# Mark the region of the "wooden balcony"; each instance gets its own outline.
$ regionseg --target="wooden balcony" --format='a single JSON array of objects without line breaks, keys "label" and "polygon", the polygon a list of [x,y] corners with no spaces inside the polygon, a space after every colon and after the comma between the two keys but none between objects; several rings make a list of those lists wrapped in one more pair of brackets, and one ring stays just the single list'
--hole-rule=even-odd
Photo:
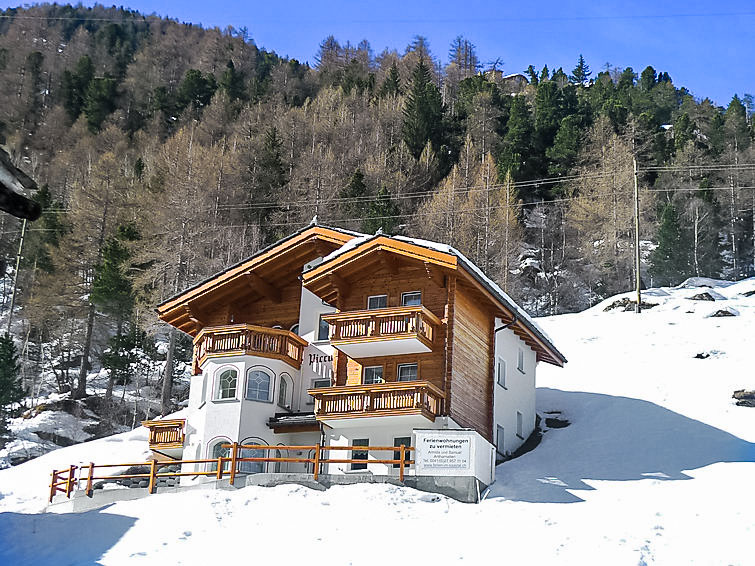
[{"label": "wooden balcony", "polygon": [[443,413],[445,394],[438,388],[427,381],[409,381],[353,386],[343,386],[312,389],[307,392],[314,398],[314,410],[316,418],[333,426],[332,420],[349,419],[364,417],[401,416],[413,415],[422,417],[432,422]]},{"label": "wooden balcony", "polygon": [[141,424],[149,429],[149,447],[153,450],[161,450],[182,449],[184,444],[185,436],[184,429],[185,423],[185,419],[177,419],[173,420],[165,420],[143,421]]},{"label": "wooden balcony", "polygon": [[435,339],[441,324],[440,319],[423,306],[405,306],[369,310],[341,312],[322,316],[330,325],[330,341],[332,345],[350,357],[357,358],[391,355],[426,353],[432,351]]},{"label": "wooden balcony", "polygon": [[195,376],[201,372],[201,367],[208,358],[213,357],[243,355],[249,355],[282,360],[297,370],[301,367],[304,349],[307,344],[305,340],[290,331],[247,324],[235,324],[226,326],[210,327],[203,328],[194,339],[194,358],[193,369]]}]

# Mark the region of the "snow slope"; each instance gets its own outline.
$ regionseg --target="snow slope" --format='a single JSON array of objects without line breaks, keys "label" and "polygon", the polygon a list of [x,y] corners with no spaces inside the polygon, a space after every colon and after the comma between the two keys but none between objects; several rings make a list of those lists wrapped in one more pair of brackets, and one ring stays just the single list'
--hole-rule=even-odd
[{"label": "snow slope", "polygon": [[[755,343],[755,299],[755,278],[734,284],[695,280],[677,288],[650,289],[643,298],[659,305],[641,314],[603,309],[619,296],[580,314],[538,319],[570,361],[564,370],[543,365],[538,368],[538,413],[558,411],[573,424],[566,428],[547,430],[538,449],[498,467],[496,480],[485,501],[476,506],[409,489],[383,485],[341,486],[321,493],[297,486],[157,495],[82,514],[41,514],[50,469],[76,462],[142,460],[146,449],[144,429],[56,451],[17,467],[0,471],[0,564],[204,564],[247,557],[256,563],[361,564],[476,564],[753,565],[752,542],[755,538],[755,408],[736,407],[731,396],[735,389],[755,389],[755,374],[749,354]],[[687,298],[710,289],[698,285],[715,286],[717,301],[694,301]],[[716,319],[708,315],[727,306],[740,315]]]}]

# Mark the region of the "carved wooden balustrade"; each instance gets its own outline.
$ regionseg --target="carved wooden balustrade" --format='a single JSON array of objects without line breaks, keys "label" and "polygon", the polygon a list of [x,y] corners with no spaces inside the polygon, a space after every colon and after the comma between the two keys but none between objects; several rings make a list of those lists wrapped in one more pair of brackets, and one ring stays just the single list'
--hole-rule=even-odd
[{"label": "carved wooden balustrade", "polygon": [[209,327],[202,329],[194,339],[194,362],[193,369],[195,375],[201,372],[201,366],[208,357],[235,355],[251,355],[282,360],[298,370],[301,366],[304,348],[308,345],[305,340],[290,331],[247,324],[236,324],[227,326]]},{"label": "carved wooden balustrade", "polygon": [[185,435],[184,431],[185,423],[185,419],[174,419],[172,420],[163,420],[143,421],[141,424],[149,429],[149,445],[150,449],[154,450],[178,448],[182,448],[184,443]]},{"label": "carved wooden balustrade", "polygon": [[440,319],[422,305],[414,306],[392,307],[359,311],[348,311],[324,315],[323,319],[330,324],[330,341],[336,347],[340,344],[371,341],[410,338],[416,338],[422,342],[431,349],[437,330],[441,323]]},{"label": "carved wooden balustrade", "polygon": [[376,416],[386,416],[420,414],[432,421],[438,416],[442,414],[445,395],[439,388],[426,381],[408,381],[352,386],[343,386],[313,389],[307,392],[315,399],[314,412],[318,420]]}]

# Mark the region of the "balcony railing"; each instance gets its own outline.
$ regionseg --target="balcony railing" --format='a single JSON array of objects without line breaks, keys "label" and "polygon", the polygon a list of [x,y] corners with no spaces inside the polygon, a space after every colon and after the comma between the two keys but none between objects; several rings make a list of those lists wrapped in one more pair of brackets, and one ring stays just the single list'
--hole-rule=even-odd
[{"label": "balcony railing", "polygon": [[149,447],[154,450],[182,448],[184,443],[185,435],[184,431],[185,421],[184,419],[144,421],[141,424],[149,429]]},{"label": "balcony railing", "polygon": [[422,305],[416,306],[395,307],[358,311],[351,311],[328,314],[322,317],[330,324],[330,342],[337,347],[341,344],[398,339],[415,338],[422,342],[428,349],[432,349],[432,345],[437,331],[441,323],[440,319]]},{"label": "balcony railing", "polygon": [[431,421],[442,414],[445,395],[439,388],[426,381],[408,381],[406,382],[393,382],[368,385],[346,386],[312,389],[307,392],[314,398],[314,411],[317,420],[326,420],[344,418],[421,414]]},{"label": "balcony railing", "polygon": [[201,366],[208,357],[235,355],[251,355],[282,360],[298,370],[301,366],[304,348],[308,345],[305,340],[290,331],[247,324],[237,324],[215,327],[208,327],[201,330],[194,340],[194,375],[201,373]]}]

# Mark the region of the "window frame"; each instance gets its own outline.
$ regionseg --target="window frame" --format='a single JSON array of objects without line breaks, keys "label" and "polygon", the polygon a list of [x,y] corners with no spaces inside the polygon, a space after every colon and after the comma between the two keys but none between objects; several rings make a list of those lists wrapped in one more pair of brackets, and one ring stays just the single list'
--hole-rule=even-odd
[{"label": "window frame", "polygon": [[[399,450],[395,450],[393,453],[393,460],[400,460],[400,448],[401,444],[404,444],[405,447],[411,447],[411,443],[412,437],[408,436],[406,437],[394,437],[393,442],[394,447],[399,448]],[[406,467],[406,462],[411,461],[411,450],[405,450],[404,458],[405,466]],[[400,464],[395,463],[391,466],[396,469],[400,468]],[[405,440],[409,442],[400,442]],[[397,444],[398,441],[400,444]]]},{"label": "window frame", "polygon": [[[239,462],[239,473],[247,474],[266,473],[269,462],[260,461],[256,462]],[[270,448],[260,449],[247,449],[239,448],[239,458],[248,457],[268,457]],[[243,445],[262,445],[269,446],[265,440],[259,437],[247,437],[238,444]],[[250,469],[244,469],[245,466],[258,466],[260,467],[259,471],[253,471]],[[260,452],[263,454],[243,456],[244,452],[248,452],[255,453]]]},{"label": "window frame", "polygon": [[[213,384],[212,399],[213,402],[229,402],[238,400],[239,380],[239,372],[237,367],[228,365],[224,365],[217,369],[214,374]],[[227,371],[233,371],[236,375],[236,381],[234,387],[233,395],[226,397],[220,397],[221,389],[221,376]]]},{"label": "window frame", "polygon": [[[290,374],[284,372],[279,375],[278,384],[278,393],[276,397],[278,407],[288,410],[292,410],[293,404],[293,391],[294,393],[293,379]],[[284,394],[283,405],[281,402],[281,395],[282,391]]]},{"label": "window frame", "polygon": [[[412,362],[410,363],[403,363],[397,364],[396,373],[396,382],[405,382],[418,381],[420,380],[419,371],[419,362]],[[415,374],[415,378],[411,380],[403,380],[399,377],[401,377],[401,367],[409,367],[413,365],[416,369]]]},{"label": "window frame", "polygon": [[[375,365],[371,366],[362,366],[361,385],[369,385],[376,384],[385,383],[384,370],[384,365]],[[373,381],[369,383],[365,382],[366,370],[370,369],[374,369],[376,368],[380,368],[380,381]]]},{"label": "window frame", "polygon": [[[316,332],[316,338],[315,343],[320,343],[329,342],[330,334],[330,324],[323,320],[323,316],[331,313],[320,313],[318,316],[318,322]],[[327,335],[325,338],[321,338],[321,334],[323,329],[323,324],[327,325]]]},{"label": "window frame", "polygon": [[[207,459],[211,459],[216,461],[208,463],[209,467],[208,471],[217,472],[217,458],[220,457],[220,453],[216,455],[216,448],[223,444],[232,444],[231,439],[221,436],[220,437],[216,437],[210,440],[207,445]],[[224,464],[223,472],[230,471],[230,461]],[[222,457],[230,457],[230,448],[224,449],[227,454]]]},{"label": "window frame", "polygon": [[[401,306],[422,306],[422,290],[417,290],[415,291],[401,292]],[[405,303],[405,297],[411,295],[419,295],[419,302],[415,305],[409,305]]]},{"label": "window frame", "polygon": [[[246,369],[244,393],[243,400],[248,401],[267,403],[273,403],[273,397],[275,390],[275,372],[264,366],[253,366]],[[248,395],[249,387],[249,380],[251,372],[259,372],[267,375],[269,379],[268,386],[268,392],[267,399],[250,398]]]},{"label": "window frame", "polygon": [[506,382],[507,375],[507,367],[506,360],[502,357],[498,355],[496,363],[496,378],[497,384],[501,387],[506,390],[508,389]]},{"label": "window frame", "polygon": [[[375,310],[383,308],[387,308],[388,304],[388,294],[371,295],[368,295],[366,303],[366,310]],[[385,298],[385,306],[374,307],[370,307],[370,300],[375,298]]]},{"label": "window frame", "polygon": [[[368,470],[368,465],[369,451],[365,450],[351,450],[351,460],[364,460],[364,463],[350,463],[350,470],[354,471],[359,470]],[[352,446],[369,446],[369,438],[364,439],[354,439],[350,442]],[[363,442],[366,444],[361,444]]]},{"label": "window frame", "polygon": [[525,372],[524,357],[524,349],[520,347],[518,350],[517,366],[517,370],[522,373],[524,374]]},{"label": "window frame", "polygon": [[505,457],[505,428],[500,425],[496,425],[495,449],[498,454]]},{"label": "window frame", "polygon": [[[321,388],[330,387],[332,386],[332,379],[328,378],[319,377],[317,378],[313,378],[311,382],[311,389],[317,389]],[[324,385],[320,386],[316,385],[317,382],[327,382],[327,385]]]},{"label": "window frame", "polygon": [[516,411],[516,436],[521,439],[523,440],[524,439],[523,434],[523,415],[520,411]]}]

